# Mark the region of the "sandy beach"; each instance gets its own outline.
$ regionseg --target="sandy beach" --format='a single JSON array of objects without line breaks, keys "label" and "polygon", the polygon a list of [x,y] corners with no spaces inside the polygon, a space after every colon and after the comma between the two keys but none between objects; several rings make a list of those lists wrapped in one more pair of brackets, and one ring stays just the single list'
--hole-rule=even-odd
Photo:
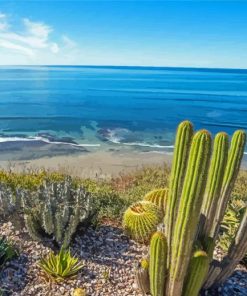
[{"label": "sandy beach", "polygon": [[123,172],[133,171],[144,166],[149,166],[162,165],[165,163],[171,163],[171,155],[163,153],[145,152],[116,152],[96,151],[98,152],[83,153],[75,155],[45,157],[37,159],[12,161],[4,160],[0,160],[0,168],[9,170],[10,169],[17,172],[42,169],[64,172],[74,176],[90,178],[109,178]]}]

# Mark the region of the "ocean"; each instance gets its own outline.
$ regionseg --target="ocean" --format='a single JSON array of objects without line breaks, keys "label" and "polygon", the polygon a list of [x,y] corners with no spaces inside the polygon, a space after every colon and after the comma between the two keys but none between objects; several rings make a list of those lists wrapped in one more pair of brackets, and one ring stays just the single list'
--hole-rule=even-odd
[{"label": "ocean", "polygon": [[57,155],[63,155],[101,150],[112,151],[132,151],[166,153],[172,153],[176,128],[180,121],[187,119],[193,122],[195,129],[207,128],[213,135],[220,131],[225,131],[231,135],[236,129],[247,129],[247,70],[175,68],[129,67],[63,66],[39,66],[27,67],[0,67],[0,159],[26,159]]}]

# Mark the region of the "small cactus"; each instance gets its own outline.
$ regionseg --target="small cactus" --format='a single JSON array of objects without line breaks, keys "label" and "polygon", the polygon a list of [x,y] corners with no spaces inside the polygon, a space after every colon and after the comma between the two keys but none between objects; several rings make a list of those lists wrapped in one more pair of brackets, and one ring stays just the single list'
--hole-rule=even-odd
[{"label": "small cactus", "polygon": [[138,264],[135,270],[135,275],[136,283],[139,289],[142,293],[144,295],[145,295],[150,292],[149,273],[149,263],[147,259],[143,258]]},{"label": "small cactus", "polygon": [[81,288],[76,288],[73,293],[73,296],[86,296],[86,292],[85,289]]},{"label": "small cactus", "polygon": [[151,236],[156,230],[157,225],[158,225],[162,218],[162,213],[157,206],[152,203],[148,201],[139,201],[130,206],[125,212],[123,218],[123,227],[128,234],[135,240],[141,242],[147,242]]},{"label": "small cactus", "polygon": [[183,290],[183,296],[198,296],[200,290],[202,286],[208,271],[209,267],[209,258],[207,255],[207,253],[201,250],[197,250],[193,255],[192,260],[191,258],[190,264],[188,270],[188,274]]},{"label": "small cactus", "polygon": [[152,296],[163,296],[164,294],[166,271],[167,249],[167,241],[164,234],[161,232],[157,232],[153,234],[150,245],[150,263],[149,267],[150,281],[150,288]]},{"label": "small cactus", "polygon": [[165,213],[166,204],[168,193],[168,188],[163,188],[161,189],[156,189],[149,192],[145,195],[144,200],[149,201],[153,203],[157,206],[158,206],[160,210],[164,213]]}]

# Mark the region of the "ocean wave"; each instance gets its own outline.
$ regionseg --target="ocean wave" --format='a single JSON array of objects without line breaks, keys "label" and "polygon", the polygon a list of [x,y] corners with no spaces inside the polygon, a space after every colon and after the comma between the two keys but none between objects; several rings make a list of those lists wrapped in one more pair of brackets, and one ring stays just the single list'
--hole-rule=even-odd
[{"label": "ocean wave", "polygon": [[163,151],[151,150],[153,151],[139,152],[142,154],[160,154],[165,155],[163,154],[167,155],[171,155],[174,153],[172,152]]},{"label": "ocean wave", "polygon": [[[152,144],[147,142],[133,141],[131,143],[130,139],[132,139],[136,137],[135,133],[130,131],[130,130],[122,128],[117,128],[112,130],[108,129],[104,130],[102,134],[103,134],[104,138],[108,140],[110,142],[116,144],[124,145],[129,146],[136,146],[143,147],[156,148],[163,149],[161,148],[168,149],[172,149],[175,147],[172,145],[163,145],[152,143]],[[126,142],[126,140],[127,139],[130,141]]]},{"label": "ocean wave", "polygon": [[143,147],[158,148],[172,149],[175,147],[172,145],[167,145],[151,144],[143,142],[141,143],[137,142],[127,143],[121,142],[118,144],[121,144],[129,146],[138,146]]},{"label": "ocean wave", "polygon": [[247,96],[247,92],[245,89],[236,91],[237,90],[231,91],[232,90],[227,91],[223,90],[204,90],[200,89],[196,90],[190,89],[180,89],[164,88],[166,87],[160,88],[147,88],[141,88],[110,88],[89,88],[88,91],[107,92],[136,93],[149,94],[147,93],[163,94],[186,95],[197,95],[204,96],[202,95],[215,96],[223,96],[223,95],[227,97],[230,96],[239,96],[237,97]]},{"label": "ocean wave", "polygon": [[50,140],[47,138],[38,136],[32,137],[13,137],[7,136],[5,137],[0,137],[0,145],[1,143],[12,142],[31,142],[38,141],[49,144],[66,145],[72,146],[75,147],[99,147],[102,145],[98,144],[90,144],[86,143],[80,144],[67,142],[61,141],[54,141]]}]

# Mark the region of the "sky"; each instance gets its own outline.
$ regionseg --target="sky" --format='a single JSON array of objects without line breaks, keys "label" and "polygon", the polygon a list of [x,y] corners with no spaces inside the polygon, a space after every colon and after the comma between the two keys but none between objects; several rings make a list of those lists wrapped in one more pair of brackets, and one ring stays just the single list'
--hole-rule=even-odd
[{"label": "sky", "polygon": [[64,1],[54,0],[6,1],[0,0],[0,65],[113,65],[195,67],[232,68],[247,68],[247,1],[153,1],[118,1],[93,1],[76,0]]}]

